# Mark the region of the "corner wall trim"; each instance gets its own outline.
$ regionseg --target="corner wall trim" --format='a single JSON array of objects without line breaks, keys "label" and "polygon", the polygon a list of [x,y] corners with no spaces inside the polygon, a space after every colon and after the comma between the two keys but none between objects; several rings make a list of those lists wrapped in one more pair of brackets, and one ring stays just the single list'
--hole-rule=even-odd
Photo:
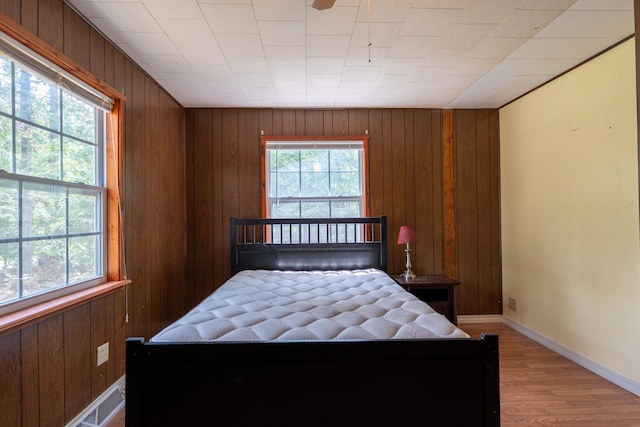
[{"label": "corner wall trim", "polygon": [[607,380],[616,385],[640,397],[640,383],[623,376],[623,375],[595,362],[576,352],[542,335],[537,332],[522,325],[508,318],[503,317],[501,322],[546,347]]}]

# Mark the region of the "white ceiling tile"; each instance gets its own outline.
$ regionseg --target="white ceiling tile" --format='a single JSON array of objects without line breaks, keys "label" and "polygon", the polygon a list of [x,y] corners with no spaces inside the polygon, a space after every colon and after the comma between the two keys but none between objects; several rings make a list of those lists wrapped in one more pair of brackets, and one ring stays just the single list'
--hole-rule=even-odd
[{"label": "white ceiling tile", "polygon": [[480,24],[498,24],[508,17],[511,12],[519,5],[520,0],[484,0],[470,2],[458,18],[457,23]]},{"label": "white ceiling tile", "polygon": [[212,91],[217,94],[242,94],[243,92],[240,86],[236,80],[208,80],[204,81],[204,85]]},{"label": "white ceiling tile", "polygon": [[588,58],[591,53],[592,40],[585,39],[565,38],[535,38],[529,40],[511,54],[509,58],[522,59],[571,59],[582,60]]},{"label": "white ceiling tile", "polygon": [[476,47],[468,55],[469,58],[487,59],[501,59],[505,58],[522,45],[527,39],[523,38],[491,37],[489,37],[480,41]]},{"label": "white ceiling tile", "polygon": [[271,78],[269,73],[263,73],[247,72],[245,73],[235,73],[238,83],[242,87],[246,95],[246,89],[255,87],[264,88],[272,88]]},{"label": "white ceiling tile", "polygon": [[387,0],[370,0],[370,8],[367,7],[367,1],[363,0],[360,4],[357,17],[357,22],[404,22],[408,15],[413,4],[413,0],[395,0],[391,1]]},{"label": "white ceiling tile", "polygon": [[157,19],[172,19],[185,20],[204,19],[204,18],[196,0],[182,0],[178,1],[172,0],[142,0],[143,3],[152,15]]},{"label": "white ceiling tile", "polygon": [[498,64],[501,61],[497,59],[468,59],[470,58],[464,60],[450,72],[455,75],[468,75],[481,76],[486,74]]},{"label": "white ceiling tile", "polygon": [[309,88],[319,89],[336,88],[340,86],[342,74],[307,74],[306,80]]},{"label": "white ceiling tile", "polygon": [[391,47],[402,26],[402,23],[373,23],[369,25],[366,23],[356,23],[354,29],[350,44],[351,46],[364,47],[368,46],[370,42],[375,47]]},{"label": "white ceiling tile", "polygon": [[135,45],[137,51],[143,54],[177,54],[180,52],[164,32],[155,33],[133,33],[129,32],[122,35],[127,38],[129,42]]},{"label": "white ceiling tile", "polygon": [[441,43],[440,43],[439,47],[450,48],[475,48],[481,40],[483,40],[488,37],[495,27],[495,24],[452,24],[449,28],[445,36],[440,38]]},{"label": "white ceiling tile", "polygon": [[345,64],[345,59],[342,57],[309,57],[307,60],[307,73],[314,74],[341,74],[343,67]]},{"label": "white ceiling tile", "polygon": [[268,65],[306,65],[306,49],[303,47],[281,47],[266,46],[264,49]]},{"label": "white ceiling tile", "polygon": [[632,11],[634,10],[634,0],[579,0],[569,7],[570,10],[576,10],[621,11],[621,10]]},{"label": "white ceiling tile", "polygon": [[369,48],[365,47],[351,47],[348,51],[345,65],[381,65],[385,63],[389,55],[390,48],[379,48],[373,47]]},{"label": "white ceiling tile", "polygon": [[264,20],[273,21],[300,21],[304,22],[306,18],[306,7],[304,3],[299,0],[252,0],[255,16],[258,21]]},{"label": "white ceiling tile", "polygon": [[241,34],[219,33],[215,35],[222,52],[227,56],[263,56],[264,53],[260,38],[258,34]]},{"label": "white ceiling tile", "polygon": [[227,64],[227,61],[218,45],[182,45],[178,46],[179,51],[190,64],[195,65],[205,65],[210,64],[214,65],[219,64]]},{"label": "white ceiling tile", "polygon": [[490,35],[492,37],[532,37],[545,27],[560,15],[561,11],[553,10],[516,10],[494,28]]},{"label": "white ceiling tile", "polygon": [[633,33],[633,12],[617,12],[613,14],[615,18],[610,13],[598,11],[567,11],[538,33],[537,37],[565,38],[574,37],[592,38],[594,30],[597,35],[607,38],[619,36],[622,37]]},{"label": "white ceiling tile", "polygon": [[163,19],[158,21],[158,22],[162,28],[173,41],[176,45],[185,45],[189,44],[194,45],[206,45],[217,44],[216,40],[213,33],[207,23],[204,19],[196,20],[170,20]]},{"label": "white ceiling tile", "polygon": [[303,22],[291,22],[269,21],[259,21],[258,26],[263,46],[280,46],[289,47],[306,45],[306,37],[305,26]]},{"label": "white ceiling tile", "polygon": [[234,81],[235,77],[229,66],[226,63],[217,65],[213,64],[192,64],[192,68],[200,78],[204,81]]},{"label": "white ceiling tile", "polygon": [[517,4],[517,9],[526,10],[548,10],[563,11],[572,6],[577,0],[522,0]]},{"label": "white ceiling tile", "polygon": [[307,45],[307,57],[318,56],[338,56],[342,57],[346,56],[348,49],[350,40],[349,36],[310,35],[308,35],[306,39]]},{"label": "white ceiling tile", "polygon": [[462,13],[462,9],[419,9],[413,8],[409,14],[401,29],[399,34],[405,36],[428,36],[437,37],[448,32],[451,25],[453,25]]},{"label": "white ceiling tile", "polygon": [[270,66],[269,68],[271,76],[274,81],[291,81],[304,82],[306,79],[306,70],[305,66],[297,66],[279,65],[277,66]]},{"label": "white ceiling tile", "polygon": [[258,31],[256,20],[253,10],[250,4],[201,4],[201,9],[207,21],[215,33],[257,33]]},{"label": "white ceiling tile", "polygon": [[267,65],[265,57],[259,56],[232,56],[228,58],[228,63],[231,69],[235,73],[268,73],[269,69]]},{"label": "white ceiling tile", "polygon": [[124,3],[96,2],[94,5],[97,11],[104,17],[108,16],[110,20],[116,23],[119,31],[124,32],[162,32],[161,28],[150,12],[146,9],[144,5],[140,3]]},{"label": "white ceiling tile", "polygon": [[182,55],[161,55],[156,54],[154,55],[144,55],[145,62],[154,66],[159,73],[165,73],[192,72],[192,68]]},{"label": "white ceiling tile", "polygon": [[322,35],[351,35],[354,26],[357,8],[353,7],[335,7],[330,9],[319,11],[311,8],[312,12],[308,14],[306,25],[307,34]]},{"label": "white ceiling tile", "polygon": [[384,63],[380,72],[383,74],[404,75],[410,74],[414,74],[418,72],[420,68],[420,62],[404,58],[388,58]]},{"label": "white ceiling tile", "polygon": [[432,53],[434,47],[438,46],[440,42],[439,38],[431,37],[411,37],[403,36],[397,38],[389,53],[389,57],[418,58],[429,57]]},{"label": "white ceiling tile", "polygon": [[345,66],[343,71],[342,82],[362,82],[375,81],[379,75],[381,67],[379,66]]}]

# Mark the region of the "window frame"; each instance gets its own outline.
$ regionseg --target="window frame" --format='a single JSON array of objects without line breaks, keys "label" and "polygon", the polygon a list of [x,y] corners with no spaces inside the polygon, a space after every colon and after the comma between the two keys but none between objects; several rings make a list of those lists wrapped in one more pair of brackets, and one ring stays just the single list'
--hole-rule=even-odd
[{"label": "window frame", "polygon": [[[111,109],[107,111],[104,122],[104,146],[102,164],[104,175],[101,212],[105,219],[102,231],[103,255],[103,276],[100,280],[92,281],[87,286],[67,285],[51,292],[46,292],[37,297],[18,300],[4,305],[0,315],[0,334],[27,323],[120,288],[131,281],[127,279],[124,258],[121,199],[122,185],[120,178],[122,174],[122,164],[120,160],[123,110],[126,97],[69,58],[21,27],[9,21],[0,21],[0,37],[4,42],[12,43],[32,55],[34,60],[55,73],[58,81],[71,82],[71,87],[85,89],[89,95],[89,99],[108,99]],[[21,58],[16,58],[8,49],[4,49],[12,59],[22,63]]]},{"label": "window frame", "polygon": [[268,205],[269,201],[268,192],[268,179],[267,175],[269,171],[267,164],[267,155],[268,143],[273,142],[278,142],[291,143],[300,142],[300,145],[307,145],[311,146],[314,142],[323,143],[329,145],[343,143],[347,144],[352,141],[357,141],[362,143],[362,167],[361,172],[362,178],[362,195],[361,216],[365,217],[369,216],[369,178],[368,159],[369,135],[354,135],[334,137],[320,136],[286,136],[260,135],[261,164],[262,211],[262,216],[266,218],[269,212]]}]

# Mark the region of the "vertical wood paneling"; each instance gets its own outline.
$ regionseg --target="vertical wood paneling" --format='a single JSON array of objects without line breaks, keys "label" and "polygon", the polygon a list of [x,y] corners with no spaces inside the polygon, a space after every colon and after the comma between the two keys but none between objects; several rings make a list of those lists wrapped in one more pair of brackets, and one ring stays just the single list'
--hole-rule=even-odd
[{"label": "vertical wood paneling", "polygon": [[489,310],[490,313],[502,313],[502,283],[501,242],[501,206],[500,183],[500,163],[499,114],[498,110],[491,110],[489,117],[490,141],[490,161],[491,165],[490,170],[491,177],[490,181],[491,195],[491,219],[490,223],[491,231],[491,251],[492,255],[491,260],[491,298],[492,304]]},{"label": "vertical wood paneling", "polygon": [[431,196],[431,203],[427,210],[431,212],[433,220],[432,225],[433,228],[431,241],[433,242],[432,251],[432,259],[431,270],[426,272],[439,273],[444,273],[444,226],[446,222],[444,214],[445,197],[444,196],[444,173],[445,169],[444,164],[446,160],[444,152],[443,114],[441,110],[431,110],[429,115],[430,127],[425,134],[425,141],[430,141],[431,149],[430,176],[432,180],[431,187],[426,190]]},{"label": "vertical wood paneling", "polygon": [[3,0],[0,4],[0,11],[14,21],[20,23],[21,19],[21,0]]},{"label": "vertical wood paneling", "polygon": [[369,172],[368,178],[369,194],[369,215],[374,216],[378,216],[384,214],[384,179],[385,175],[384,162],[384,153],[382,141],[382,110],[379,109],[369,110],[368,126],[369,130]]},{"label": "vertical wood paneling", "polygon": [[435,217],[438,207],[434,200],[437,196],[437,189],[434,184],[434,166],[432,132],[431,112],[427,110],[417,110],[414,114],[415,138],[414,145],[415,169],[413,183],[415,187],[415,214],[413,222],[417,235],[420,236],[416,245],[416,251],[414,256],[415,270],[421,273],[438,273],[436,264],[435,249],[437,245],[435,238]]},{"label": "vertical wood paneling", "polygon": [[38,35],[38,14],[39,16],[38,0],[22,0],[20,21],[21,25],[33,33]]},{"label": "vertical wood paneling", "polygon": [[319,136],[323,135],[324,131],[324,116],[322,111],[318,110],[311,110],[306,112],[305,117],[305,135],[310,136]]},{"label": "vertical wood paneling", "polygon": [[16,422],[21,419],[21,412],[22,408],[21,401],[21,366],[20,353],[15,351],[14,349],[20,348],[20,332],[16,332],[5,336],[0,337],[0,385],[0,409],[0,425],[5,426],[18,425]]},{"label": "vertical wood paneling", "polygon": [[106,82],[105,73],[105,40],[94,28],[90,28],[90,67],[90,71],[100,79]]},{"label": "vertical wood paneling", "polygon": [[239,110],[239,125],[238,136],[239,142],[238,155],[239,185],[238,189],[239,199],[239,206],[238,210],[244,217],[259,217],[262,211],[261,204],[262,188],[255,183],[261,181],[261,167],[260,169],[261,156],[259,142],[259,116],[257,110]]},{"label": "vertical wood paneling", "polygon": [[64,8],[64,47],[63,52],[81,66],[88,70],[91,70],[91,59],[90,38],[91,28],[87,22],[80,17],[69,7],[65,3]]},{"label": "vertical wood paneling", "polygon": [[[222,110],[222,140],[223,144],[222,155],[222,180],[224,199],[222,214],[222,249],[223,259],[227,261],[223,265],[223,277],[227,278],[230,277],[230,222],[229,218],[235,215],[239,212],[239,176],[240,172],[238,168],[240,164],[239,159],[239,123],[237,110]],[[295,121],[295,112],[291,112],[290,117]],[[240,173],[246,173],[249,171],[243,171]]]},{"label": "vertical wood paneling", "polygon": [[38,37],[51,45],[55,49],[62,52],[64,48],[64,33],[62,23],[64,19],[64,4],[58,0],[33,0],[39,7],[28,5],[27,9],[33,7],[39,10],[38,17]]},{"label": "vertical wood paneling", "polygon": [[79,307],[70,310],[64,313],[64,333],[65,353],[64,357],[65,391],[65,417],[68,421],[81,411],[92,401],[91,329],[86,328],[87,319],[92,319],[90,308],[88,304],[84,304]]},{"label": "vertical wood paneling", "polygon": [[214,259],[214,240],[210,237],[214,234],[213,221],[213,215],[215,208],[213,204],[213,173],[215,169],[213,151],[214,145],[212,139],[213,131],[212,112],[208,110],[194,110],[194,126],[193,133],[195,140],[193,166],[194,170],[199,172],[198,177],[194,176],[194,180],[192,185],[195,204],[193,209],[194,213],[195,229],[194,242],[198,250],[194,252],[194,262],[196,267],[194,272],[195,288],[195,297],[200,300],[213,291]]},{"label": "vertical wood paneling", "polygon": [[22,371],[21,375],[22,395],[22,424],[16,421],[13,425],[32,426],[38,426],[40,418],[40,396],[39,379],[38,324],[26,327],[21,330],[21,348],[13,348],[17,352],[21,352],[21,365]]},{"label": "vertical wood paneling", "polygon": [[64,410],[65,406],[64,371],[63,332],[63,324],[62,315],[58,315],[38,323],[38,370],[40,426],[61,426],[65,424]]},{"label": "vertical wood paneling", "polygon": [[[209,236],[214,245],[213,250],[214,260],[213,264],[214,272],[214,276],[209,279],[209,289],[214,289],[221,285],[226,278],[224,274],[224,266],[229,262],[229,258],[225,258],[225,254],[223,230],[227,221],[224,217],[224,202],[226,194],[223,178],[224,174],[224,161],[223,157],[224,143],[222,130],[223,124],[222,110],[214,110],[212,114],[213,154],[213,183],[212,187],[213,193],[213,236]],[[195,175],[198,177],[198,170]]]},{"label": "vertical wood paneling", "polygon": [[91,344],[91,366],[93,366],[91,387],[92,399],[96,398],[107,388],[106,377],[106,363],[97,367],[97,348],[106,342],[106,311],[105,298],[90,302]]}]

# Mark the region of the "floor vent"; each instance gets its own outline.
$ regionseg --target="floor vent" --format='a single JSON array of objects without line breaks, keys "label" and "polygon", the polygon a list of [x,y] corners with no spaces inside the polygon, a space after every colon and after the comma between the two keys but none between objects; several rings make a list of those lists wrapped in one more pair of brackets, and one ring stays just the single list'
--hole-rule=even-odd
[{"label": "floor vent", "polygon": [[124,406],[125,400],[123,389],[124,381],[124,376],[105,392],[71,422],[65,427],[102,427],[106,425],[120,409]]}]

